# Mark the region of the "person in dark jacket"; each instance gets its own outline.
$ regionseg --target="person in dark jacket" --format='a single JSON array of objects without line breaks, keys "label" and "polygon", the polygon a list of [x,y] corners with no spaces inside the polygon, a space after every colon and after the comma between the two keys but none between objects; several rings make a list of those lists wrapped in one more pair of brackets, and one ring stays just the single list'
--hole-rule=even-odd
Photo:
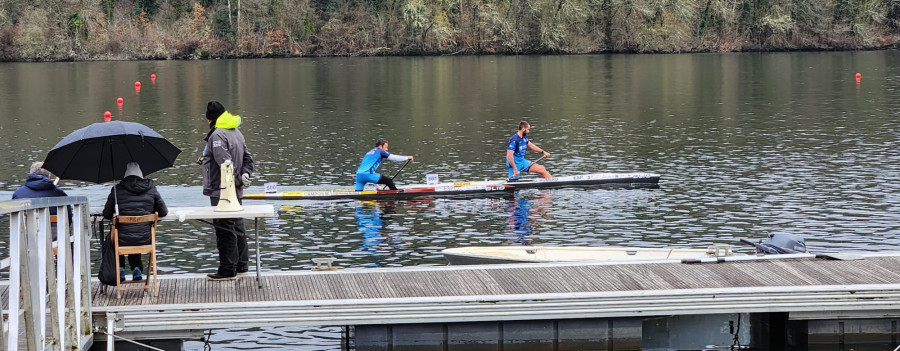
[{"label": "person in dark jacket", "polygon": [[[51,173],[42,167],[44,162],[37,161],[32,163],[30,169],[30,173],[27,178],[26,183],[15,191],[12,196],[12,199],[38,198],[45,197],[57,197],[68,196],[63,190],[56,186],[54,182],[50,179]],[[57,236],[56,223],[52,223],[51,228],[51,232],[52,240],[56,240]],[[57,215],[57,207],[50,207],[49,211],[51,215]],[[70,221],[73,213],[70,206],[67,210]]]},{"label": "person in dark jacket", "polygon": [[[200,161],[202,168],[203,194],[210,197],[211,206],[216,206],[219,201],[221,182],[221,164],[229,160],[233,163],[234,175],[225,175],[234,177],[235,190],[239,203],[242,203],[243,188],[248,187],[254,168],[254,164],[241,132],[237,129],[241,121],[240,116],[230,114],[219,101],[210,101],[207,106],[206,116],[210,129],[205,139],[207,143]],[[237,274],[248,272],[249,254],[245,229],[242,218],[214,219],[217,246],[219,253],[219,266],[216,273],[207,274],[209,280],[234,280]]]},{"label": "person in dark jacket", "polygon": [[[168,210],[153,181],[149,179],[144,179],[138,163],[131,162],[126,165],[126,175],[111,191],[103,210],[103,217],[110,220],[115,213],[125,216],[139,216],[157,213],[160,218],[168,215]],[[119,246],[127,246],[145,245],[150,243],[150,223],[140,223],[136,224],[121,224],[119,228]],[[141,254],[129,254],[128,263],[132,270],[134,281],[141,280],[144,267]],[[124,267],[120,271],[120,279],[124,281]],[[124,265],[124,257],[119,257],[122,268]]]},{"label": "person in dark jacket", "polygon": [[[54,184],[50,177],[50,172],[42,168],[43,162],[38,161],[31,164],[30,173],[27,178],[26,183],[15,191],[12,196],[12,199],[36,198],[47,197],[55,197],[68,196],[65,192]],[[51,206],[50,211],[52,215],[56,215],[56,208]]]}]

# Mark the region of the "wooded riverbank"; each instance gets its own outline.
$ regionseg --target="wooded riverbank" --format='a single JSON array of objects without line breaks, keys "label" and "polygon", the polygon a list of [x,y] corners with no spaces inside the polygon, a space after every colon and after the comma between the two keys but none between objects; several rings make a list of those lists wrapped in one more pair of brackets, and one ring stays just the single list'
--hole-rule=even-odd
[{"label": "wooded riverbank", "polygon": [[48,0],[35,3],[25,0],[1,0],[0,5],[0,61],[130,60],[135,59],[199,59],[223,57],[254,57],[481,54],[571,54],[608,52],[651,53],[809,50],[863,50],[895,48],[900,44],[900,0],[415,0]]}]

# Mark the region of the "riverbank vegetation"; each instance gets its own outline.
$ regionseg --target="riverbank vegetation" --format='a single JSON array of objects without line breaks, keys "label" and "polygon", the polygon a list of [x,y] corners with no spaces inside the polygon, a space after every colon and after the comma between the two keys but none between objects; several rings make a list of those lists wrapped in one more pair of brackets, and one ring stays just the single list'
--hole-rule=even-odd
[{"label": "riverbank vegetation", "polygon": [[350,55],[525,54],[618,52],[651,53],[801,50],[843,50],[895,48],[900,41],[900,0],[40,0],[0,0],[0,61],[20,61],[135,59],[201,59],[215,57],[260,57]]}]

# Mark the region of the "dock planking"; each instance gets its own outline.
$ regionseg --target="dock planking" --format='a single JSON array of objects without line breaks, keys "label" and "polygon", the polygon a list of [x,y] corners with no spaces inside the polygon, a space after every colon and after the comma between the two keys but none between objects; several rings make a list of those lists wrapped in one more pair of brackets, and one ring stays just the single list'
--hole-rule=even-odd
[{"label": "dock planking", "polygon": [[[714,311],[746,312],[759,311],[812,311],[824,305],[855,310],[870,308],[900,316],[900,294],[900,255],[873,255],[857,260],[832,260],[807,256],[794,258],[685,264],[676,261],[615,264],[601,263],[575,263],[350,269],[330,271],[273,272],[262,275],[263,289],[257,289],[255,275],[247,275],[231,281],[209,281],[201,274],[161,275],[159,297],[141,291],[128,291],[118,300],[110,287],[104,292],[97,281],[92,284],[92,311],[98,316],[112,311],[124,320],[124,332],[134,327],[146,331],[229,326],[372,324],[388,321],[403,322],[457,321],[605,317],[636,315],[670,314],[691,309],[687,314]],[[7,297],[7,285],[0,285],[0,295]],[[528,309],[532,314],[513,312],[517,309]],[[146,322],[154,318],[160,321],[155,324]]]},{"label": "dock planking", "polygon": [[[111,287],[104,290],[96,280],[92,286],[93,307],[137,306],[172,304],[203,304],[311,300],[338,300],[454,296],[538,294],[686,289],[875,284],[900,284],[900,257],[885,256],[848,261],[807,258],[696,264],[654,263],[614,265],[600,264],[563,264],[432,267],[426,268],[354,269],[326,272],[309,271],[288,273],[272,273],[263,275],[264,289],[258,289],[253,285],[255,276],[249,275],[225,282],[208,281],[203,275],[162,275],[160,281],[160,293],[158,297],[139,291],[125,291],[121,300],[116,299]],[[0,287],[5,309],[8,298],[7,284]]]},{"label": "dock planking", "polygon": [[848,261],[808,258],[695,264],[655,263],[611,265],[605,264],[561,264],[390,268],[384,269],[354,269],[326,272],[307,271],[264,274],[264,289],[257,289],[250,284],[255,278],[252,274],[230,281],[209,281],[200,275],[176,276],[161,276],[159,297],[154,297],[137,290],[118,301],[112,294],[103,293],[96,281],[93,287],[94,307],[110,307],[135,305],[236,303],[276,301],[340,300],[426,297],[572,293],[581,292],[644,291],[680,289],[740,288],[787,286],[882,284],[900,283],[900,257],[887,256]]}]

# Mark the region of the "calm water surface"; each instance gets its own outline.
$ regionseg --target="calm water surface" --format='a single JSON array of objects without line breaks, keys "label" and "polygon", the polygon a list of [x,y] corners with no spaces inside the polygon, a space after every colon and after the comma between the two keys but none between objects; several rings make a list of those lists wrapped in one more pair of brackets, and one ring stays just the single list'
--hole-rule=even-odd
[{"label": "calm water surface", "polygon": [[[71,131],[102,120],[103,111],[110,110],[116,120],[143,122],[183,149],[175,167],[152,174],[169,206],[205,206],[196,160],[204,144],[206,100],[216,99],[245,119],[242,128],[259,169],[250,192],[261,192],[263,182],[277,182],[281,190],[350,187],[360,158],[379,137],[389,138],[392,153],[416,155],[416,162],[404,169],[397,183],[423,182],[425,173],[438,173],[442,180],[480,180],[505,178],[504,145],[520,120],[531,121],[533,140],[553,156],[541,161],[555,176],[605,171],[622,172],[641,171],[661,173],[660,189],[629,190],[596,188],[521,191],[512,196],[461,200],[434,199],[388,202],[332,201],[278,201],[279,216],[263,223],[262,261],[265,270],[307,270],[313,257],[335,256],[343,267],[445,265],[440,249],[470,245],[624,245],[698,247],[776,232],[801,234],[815,251],[894,250],[900,242],[900,103],[900,54],[886,52],[509,57],[341,58],[174,62],[0,63],[0,178],[0,197],[6,197],[24,181],[30,161],[43,159],[51,147]],[[340,348],[339,328],[301,328],[233,329],[213,332],[213,349],[284,349],[324,350]],[[160,268],[164,273],[213,272],[217,258],[212,231],[199,225],[168,223],[160,228]],[[110,186],[61,181],[69,194],[88,196],[93,206],[102,206]],[[400,164],[384,164],[383,173],[393,174]],[[191,341],[185,348],[200,349],[203,344]],[[137,79],[144,83],[139,93],[132,87]],[[8,235],[1,235],[0,247],[7,247]],[[115,105],[117,96],[126,99],[121,108]]]}]

